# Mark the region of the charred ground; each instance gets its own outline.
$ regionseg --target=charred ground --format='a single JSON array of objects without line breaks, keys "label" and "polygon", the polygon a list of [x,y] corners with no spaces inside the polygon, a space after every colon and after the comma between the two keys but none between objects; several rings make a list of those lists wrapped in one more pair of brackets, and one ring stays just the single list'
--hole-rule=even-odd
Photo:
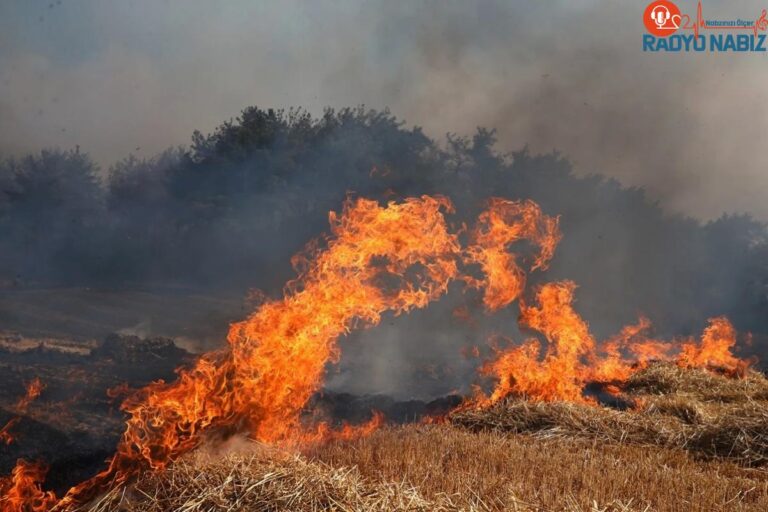
[{"label": "charred ground", "polygon": [[[131,392],[159,379],[172,382],[176,377],[176,370],[190,364],[196,356],[174,344],[171,338],[141,338],[137,336],[112,334],[97,342],[72,341],[52,338],[32,339],[16,335],[5,335],[0,346],[0,389],[6,390],[0,403],[0,428],[7,425],[8,440],[0,440],[0,473],[9,474],[18,459],[45,461],[49,468],[46,486],[60,493],[103,469],[106,460],[111,456],[123,430],[125,418],[119,409],[120,404]],[[462,401],[459,396],[446,396],[427,402],[419,400],[398,401],[384,395],[360,396],[323,390],[313,398],[307,409],[315,420],[319,416],[335,425],[345,423],[358,424],[370,420],[374,410],[380,412],[391,422],[397,424],[416,422],[426,417],[445,415]],[[19,399],[25,395],[25,385],[38,379],[42,386],[41,392],[21,411],[18,406]]]}]

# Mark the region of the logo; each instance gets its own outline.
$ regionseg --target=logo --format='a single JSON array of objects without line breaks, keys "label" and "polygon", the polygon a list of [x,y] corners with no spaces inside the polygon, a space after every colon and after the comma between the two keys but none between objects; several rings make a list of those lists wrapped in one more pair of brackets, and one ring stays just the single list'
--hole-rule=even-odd
[{"label": "logo", "polygon": [[666,0],[656,0],[647,5],[643,14],[643,22],[646,32],[643,36],[643,52],[767,52],[766,35],[768,28],[768,12],[763,8],[758,16],[717,19],[705,17],[701,0],[698,1],[695,17],[683,12],[676,4]]},{"label": "logo", "polygon": [[648,5],[645,10],[643,20],[646,28],[649,33],[658,37],[665,37],[671,35],[680,28],[681,12],[679,8],[673,3],[666,0],[656,0]]}]

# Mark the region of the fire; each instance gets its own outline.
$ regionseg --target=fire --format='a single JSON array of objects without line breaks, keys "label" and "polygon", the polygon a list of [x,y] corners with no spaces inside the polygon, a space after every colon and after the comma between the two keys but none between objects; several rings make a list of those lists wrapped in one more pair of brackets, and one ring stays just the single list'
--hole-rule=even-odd
[{"label": "fire", "polygon": [[582,361],[588,355],[594,353],[596,344],[586,324],[571,307],[575,285],[571,282],[545,285],[539,289],[536,296],[540,306],[529,306],[521,301],[520,324],[543,333],[550,343],[543,360],[539,361],[542,347],[537,339],[530,339],[521,346],[500,353],[498,357],[481,368],[481,374],[498,376],[498,384],[487,401],[493,403],[510,394],[515,393],[543,400],[559,399],[582,402],[582,387],[591,368]]},{"label": "fire", "polygon": [[39,463],[27,462],[20,459],[13,470],[10,478],[0,480],[0,510],[7,512],[43,512],[49,510],[56,502],[56,498],[53,492],[41,490],[40,484],[44,479],[47,470],[45,466]]},{"label": "fire", "polygon": [[331,428],[327,422],[319,422],[313,430],[307,430],[302,433],[301,438],[301,442],[311,444],[325,441],[336,440],[351,440],[369,435],[383,425],[385,421],[384,415],[380,412],[374,411],[370,420],[360,425],[351,425],[344,422],[340,429],[335,430]]},{"label": "fire", "polygon": [[[15,501],[0,501],[0,512],[47,507],[67,511],[113,486],[124,483],[145,470],[161,470],[208,439],[246,431],[252,438],[269,443],[309,443],[331,438],[348,439],[377,429],[384,419],[377,414],[363,426],[345,425],[337,431],[325,423],[307,424],[301,415],[313,395],[322,387],[326,364],[339,361],[338,339],[352,329],[377,325],[385,314],[398,315],[421,308],[445,295],[451,282],[459,281],[481,291],[486,312],[496,312],[524,295],[527,272],[546,269],[560,239],[558,219],[544,214],[535,202],[492,198],[469,234],[469,244],[463,248],[457,232],[450,230],[444,216],[454,209],[448,198],[424,196],[381,205],[371,200],[346,201],[341,214],[329,213],[331,235],[311,244],[291,261],[299,276],[285,286],[282,299],[261,301],[254,313],[229,329],[227,349],[202,355],[191,368],[180,369],[175,383],[158,381],[127,395],[120,408],[129,417],[117,449],[106,470],[69,490],[58,502],[51,493],[41,491],[43,467],[20,461],[11,477],[0,479],[0,489],[15,493]],[[581,391],[588,380],[623,380],[633,369],[623,355],[628,352],[642,361],[667,353],[667,345],[639,344],[634,339],[648,327],[642,322],[599,346],[572,306],[575,283],[566,282],[543,285],[536,293],[537,306],[521,301],[521,325],[543,333],[549,344],[542,357],[540,341],[531,340],[517,348],[499,352],[496,358],[483,366],[481,372],[497,378],[496,390],[479,405],[495,402],[510,394],[523,394],[537,399],[586,401]],[[738,364],[730,355],[733,330],[724,318],[705,332],[706,342],[682,350],[681,365]],[[527,239],[537,252],[528,260],[511,252],[512,243]],[[31,395],[43,389],[39,381]]]},{"label": "fire", "polygon": [[743,371],[745,363],[730,352],[736,343],[736,332],[726,317],[718,317],[710,320],[710,325],[706,328],[698,345],[691,342],[685,343],[682,347],[682,353],[677,361],[679,365],[685,367],[716,367],[731,373],[739,373]]},{"label": "fire", "polygon": [[[336,340],[353,328],[377,324],[386,311],[396,315],[425,306],[445,293],[450,282],[458,277],[461,248],[456,234],[449,231],[443,213],[453,209],[447,198],[425,196],[383,206],[366,199],[346,203],[342,215],[330,214],[331,234],[322,250],[316,242],[293,260],[300,277],[286,285],[283,299],[265,303],[245,321],[233,325],[228,336],[229,350],[203,355],[192,369],[180,371],[176,383],[157,382],[131,395],[120,407],[130,416],[117,452],[104,472],[70,490],[57,506],[64,510],[111,486],[125,481],[143,469],[160,470],[180,455],[196,447],[208,435],[217,435],[246,430],[256,439],[269,443],[315,440],[329,428],[323,426],[307,429],[301,424],[300,413],[311,397],[321,386],[326,363],[337,361],[340,355]],[[338,435],[356,435],[350,426]],[[375,428],[377,420],[359,429]]]},{"label": "fire", "polygon": [[0,442],[2,442],[6,445],[10,445],[12,443],[16,440],[16,436],[11,433],[11,429],[20,421],[20,417],[14,417],[5,424],[0,430]]},{"label": "fire", "polygon": [[[40,396],[45,387],[40,378],[35,378],[25,386],[25,394],[18,400],[14,406],[15,412],[20,415],[26,413],[30,404]],[[0,430],[0,442],[9,445],[18,439],[10,430],[18,424],[21,418],[19,416],[15,416],[8,421]]]},{"label": "fire", "polygon": [[558,227],[559,219],[545,216],[538,205],[532,201],[512,201],[500,198],[492,198],[486,211],[480,214],[477,224],[471,235],[473,244],[466,250],[468,262],[479,264],[485,276],[483,279],[466,278],[470,285],[484,289],[483,301],[487,310],[492,312],[501,309],[520,297],[525,288],[526,273],[518,264],[516,255],[509,251],[509,245],[525,238],[540,249],[530,270],[545,270],[554,253],[561,237]]},{"label": "fire", "polygon": [[537,306],[531,306],[521,299],[520,324],[543,334],[549,344],[542,358],[540,342],[535,338],[509,350],[498,350],[494,358],[483,365],[480,370],[483,375],[495,377],[496,384],[490,396],[480,395],[474,403],[479,406],[489,405],[511,395],[525,396],[530,399],[546,401],[558,400],[590,403],[594,400],[583,395],[584,388],[589,382],[604,383],[609,392],[616,393],[619,385],[652,360],[673,361],[684,367],[707,368],[722,370],[736,376],[746,368],[746,363],[733,355],[731,349],[736,345],[736,331],[725,317],[710,319],[699,343],[692,340],[684,342],[654,340],[646,335],[651,326],[649,319],[641,317],[637,324],[624,327],[619,334],[602,343],[597,343],[591,334],[588,325],[573,308],[575,282],[565,281],[542,285],[536,292]]},{"label": "fire", "polygon": [[30,404],[40,396],[45,387],[45,386],[40,379],[36,377],[26,385],[26,390],[25,394],[15,405],[16,410],[21,414],[26,412]]}]

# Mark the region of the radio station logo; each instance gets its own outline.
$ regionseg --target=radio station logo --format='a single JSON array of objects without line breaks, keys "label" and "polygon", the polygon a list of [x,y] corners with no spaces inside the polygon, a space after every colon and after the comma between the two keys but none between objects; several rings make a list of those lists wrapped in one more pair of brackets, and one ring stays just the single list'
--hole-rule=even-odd
[{"label": "radio station logo", "polygon": [[643,52],[766,52],[768,48],[766,41],[766,32],[768,28],[768,15],[765,8],[758,16],[751,18],[714,19],[705,17],[703,13],[702,1],[698,2],[696,15],[692,16],[683,12],[675,3],[667,0],[655,0],[646,7],[643,14],[643,22],[646,32],[643,36]]},{"label": "radio station logo", "polygon": [[659,37],[665,37],[674,33],[679,27],[679,20],[681,17],[680,9],[673,3],[665,0],[658,0],[648,5],[645,11],[643,19],[646,28],[650,34]]}]

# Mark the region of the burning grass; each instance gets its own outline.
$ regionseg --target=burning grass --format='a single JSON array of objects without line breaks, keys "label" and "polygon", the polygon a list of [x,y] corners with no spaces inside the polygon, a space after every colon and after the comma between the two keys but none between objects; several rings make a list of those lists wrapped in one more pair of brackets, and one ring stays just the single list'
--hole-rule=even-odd
[{"label": "burning grass", "polygon": [[625,411],[570,402],[533,402],[518,398],[511,398],[484,409],[467,409],[452,415],[450,421],[455,425],[475,430],[490,430],[515,433],[531,433],[538,437],[572,437],[591,438],[604,442],[630,443],[684,449],[697,456],[726,458],[748,466],[760,466],[768,463],[768,380],[759,372],[749,371],[738,380],[704,370],[684,369],[668,364],[654,364],[632,376],[625,385],[625,391],[618,398],[635,404],[635,409]]},{"label": "burning grass", "polygon": [[382,428],[366,437],[316,444],[300,456],[255,444],[224,455],[190,454],[162,472],[146,472],[134,485],[114,489],[84,511],[95,512],[118,510],[145,512],[168,510],[249,510],[292,511],[317,510],[496,511],[640,512],[659,511],[759,511],[768,509],[768,480],[766,438],[768,434],[768,379],[751,370],[738,380],[703,370],[682,369],[670,364],[654,364],[634,375],[626,384],[621,399],[636,404],[636,409],[623,411],[596,405],[507,399],[484,410],[467,410],[451,415],[449,423]]},{"label": "burning grass", "polygon": [[[395,446],[379,475],[363,478],[353,472],[299,459],[261,456],[221,462],[190,460],[189,453],[211,440],[242,432],[266,444],[304,446],[375,430],[377,423],[337,432],[324,423],[307,425],[301,420],[313,395],[322,388],[326,366],[339,360],[338,338],[356,327],[377,325],[386,311],[396,316],[423,307],[447,294],[451,283],[460,282],[480,292],[486,313],[498,312],[519,298],[521,327],[537,332],[546,340],[534,338],[503,348],[495,346],[493,357],[482,365],[479,373],[496,381],[491,395],[479,393],[450,419],[453,424],[477,431],[532,433],[537,443],[554,438],[563,442],[591,438],[606,444],[654,445],[754,467],[768,460],[767,382],[733,354],[738,332],[725,317],[711,318],[699,339],[651,339],[650,321],[643,318],[608,340],[598,341],[574,307],[574,281],[546,282],[524,296],[527,272],[545,269],[560,238],[557,218],[546,216],[535,202],[492,198],[464,241],[443,215],[454,210],[448,198],[424,196],[382,205],[371,199],[348,200],[341,214],[330,212],[331,235],[291,259],[299,276],[286,285],[283,298],[264,302],[246,319],[231,326],[227,348],[201,355],[194,364],[179,370],[175,382],[156,381],[128,395],[119,407],[126,416],[125,430],[106,469],[70,488],[61,499],[46,490],[45,503],[35,504],[44,473],[20,461],[10,477],[0,478],[0,486],[18,490],[16,498],[0,498],[2,512],[42,511],[53,502],[57,511],[73,510],[100,494],[107,493],[95,510],[253,510],[444,510],[538,510],[542,507],[577,510],[635,508],[630,494],[621,491],[621,499],[599,492],[601,465],[584,489],[572,486],[519,501],[516,489],[527,490],[507,468],[495,468],[499,476],[477,482],[485,491],[464,484],[459,458],[451,465],[433,458],[443,450],[440,438],[426,439],[420,449],[431,453],[408,462],[425,470],[412,479],[386,472],[403,456]],[[624,390],[617,399],[635,406],[632,412],[599,407],[583,392],[594,383],[611,383],[611,390]],[[458,436],[468,444],[465,457],[473,457],[473,442],[487,438],[445,425],[432,430],[447,439]],[[737,503],[759,486],[753,488],[711,495],[710,504]],[[596,453],[574,452],[569,469],[572,481]],[[509,247],[524,239],[537,250],[520,258]],[[729,377],[704,375],[702,369],[721,368]],[[114,489],[139,478],[129,495]],[[559,478],[561,456],[548,467]],[[673,366],[642,367],[657,359]],[[701,369],[685,374],[678,367]],[[424,491],[425,500],[409,484]],[[622,486],[633,480],[625,473]],[[520,395],[539,401],[521,401]]]}]

